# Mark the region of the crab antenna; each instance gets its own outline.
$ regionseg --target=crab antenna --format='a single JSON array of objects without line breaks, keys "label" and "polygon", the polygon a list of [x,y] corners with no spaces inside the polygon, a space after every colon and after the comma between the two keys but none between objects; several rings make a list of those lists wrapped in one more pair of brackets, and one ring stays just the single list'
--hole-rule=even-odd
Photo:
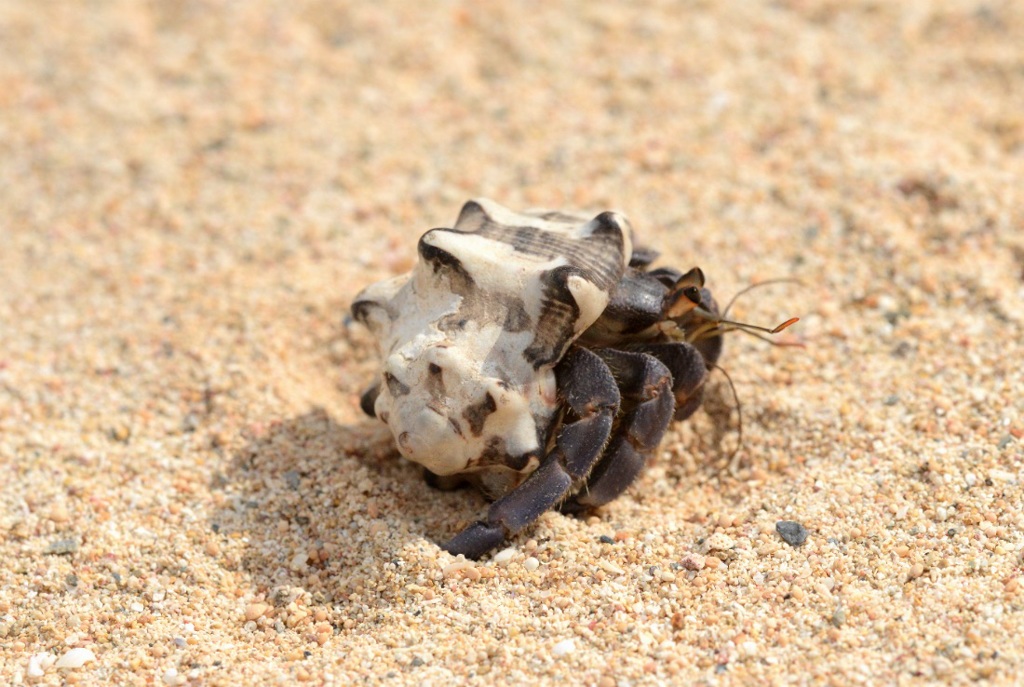
[{"label": "crab antenna", "polygon": [[717,325],[729,325],[736,329],[749,332],[758,331],[770,334],[776,334],[780,332],[799,321],[798,317],[791,318],[773,328],[769,328],[756,325],[729,320],[719,317],[702,306],[699,305],[693,310],[707,319]]},{"label": "crab antenna", "polygon": [[739,297],[754,289],[769,285],[781,283],[792,283],[800,285],[804,283],[800,280],[795,278],[775,278],[752,284],[742,289],[732,297],[722,312],[722,317],[726,317],[730,309]]},{"label": "crab antenna", "polygon": [[743,329],[739,329],[734,327],[722,328],[714,327],[708,331],[713,331],[717,335],[721,335],[733,331],[741,331],[746,334],[765,342],[772,346],[783,347],[792,347],[805,348],[805,343],[796,341],[777,341],[759,333]]}]

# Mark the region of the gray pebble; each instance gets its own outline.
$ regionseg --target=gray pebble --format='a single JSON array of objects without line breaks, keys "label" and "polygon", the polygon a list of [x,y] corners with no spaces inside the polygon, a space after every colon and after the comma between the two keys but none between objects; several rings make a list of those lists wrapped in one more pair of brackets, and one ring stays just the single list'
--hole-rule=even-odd
[{"label": "gray pebble", "polygon": [[66,539],[58,539],[49,544],[43,552],[47,555],[69,555],[77,552],[79,548],[78,540],[71,538]]},{"label": "gray pebble", "polygon": [[795,547],[802,545],[806,540],[809,534],[808,530],[800,523],[795,521],[778,521],[776,524],[776,530],[783,539],[787,543]]}]

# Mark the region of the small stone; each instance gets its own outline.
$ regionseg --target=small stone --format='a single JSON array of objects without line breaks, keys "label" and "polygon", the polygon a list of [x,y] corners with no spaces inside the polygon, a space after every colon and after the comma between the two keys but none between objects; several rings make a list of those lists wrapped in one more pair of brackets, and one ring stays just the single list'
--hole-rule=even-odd
[{"label": "small stone", "polygon": [[775,526],[776,530],[785,542],[792,546],[797,547],[803,545],[808,537],[809,533],[807,529],[800,523],[795,521],[778,521]]},{"label": "small stone", "polygon": [[56,503],[51,508],[48,515],[48,518],[55,523],[64,523],[70,519],[69,513],[65,504],[61,503]]},{"label": "small stone", "polygon": [[[442,570],[442,574],[445,579],[450,579],[456,576],[463,576],[465,570],[466,571],[475,570],[475,564],[473,561],[465,560],[456,560],[456,561],[446,566]],[[479,574],[477,576],[479,579]]]},{"label": "small stone", "polygon": [[615,544],[615,539],[607,535],[601,535],[599,538],[599,542],[607,544]]},{"label": "small stone", "polygon": [[308,553],[304,551],[294,555],[289,564],[290,569],[294,572],[305,572],[307,568]]},{"label": "small stone", "polygon": [[171,687],[185,683],[185,678],[177,673],[179,672],[175,668],[171,668],[163,673],[162,678],[163,683]]},{"label": "small stone", "polygon": [[264,615],[269,608],[269,605],[264,603],[251,603],[246,607],[245,614],[246,621],[255,620]]},{"label": "small stone", "polygon": [[552,654],[556,657],[561,657],[572,653],[577,649],[573,639],[566,639],[555,644],[552,648]]},{"label": "small stone", "polygon": [[56,661],[55,667],[61,669],[71,669],[78,668],[87,663],[96,659],[95,654],[89,649],[80,647],[69,650]]},{"label": "small stone", "polygon": [[79,550],[79,545],[78,540],[71,538],[56,540],[48,545],[44,552],[47,555],[71,555]]},{"label": "small stone", "polygon": [[530,572],[536,571],[539,567],[540,563],[538,559],[531,556],[524,561],[523,565],[526,570]]},{"label": "small stone", "polygon": [[27,676],[35,678],[42,677],[47,669],[54,665],[56,659],[52,654],[43,652],[36,654],[30,657],[27,672]]},{"label": "small stone", "polygon": [[504,549],[493,556],[492,561],[495,565],[504,566],[508,564],[516,554],[516,550],[513,546],[508,548]]},{"label": "small stone", "polygon": [[845,624],[846,620],[846,611],[840,607],[836,608],[832,615],[831,620],[832,625],[838,628]]},{"label": "small stone", "polygon": [[698,571],[704,568],[706,564],[706,560],[705,557],[695,553],[689,553],[681,559],[680,564],[685,570]]},{"label": "small stone", "polygon": [[716,532],[707,538],[704,543],[705,551],[717,551],[729,556],[734,555],[733,549],[737,546],[733,538],[721,532]]}]

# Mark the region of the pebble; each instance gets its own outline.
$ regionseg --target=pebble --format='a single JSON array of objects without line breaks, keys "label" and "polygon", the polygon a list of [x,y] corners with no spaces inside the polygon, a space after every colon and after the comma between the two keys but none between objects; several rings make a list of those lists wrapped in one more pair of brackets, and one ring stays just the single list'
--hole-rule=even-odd
[{"label": "pebble", "polygon": [[72,538],[66,538],[52,541],[43,552],[47,555],[69,555],[79,551],[79,544],[77,540]]},{"label": "pebble", "polygon": [[555,644],[552,649],[552,654],[557,657],[561,657],[573,653],[576,649],[574,640],[570,639],[566,639]]},{"label": "pebble", "polygon": [[681,559],[680,564],[685,570],[698,571],[704,568],[706,564],[706,558],[699,554],[693,553],[689,553]]},{"label": "pebble", "polygon": [[708,551],[717,551],[731,553],[736,546],[736,542],[732,537],[720,532],[716,532],[706,539],[705,546]]},{"label": "pebble", "polygon": [[171,668],[163,673],[162,678],[163,683],[169,686],[174,687],[174,686],[184,684],[186,680],[185,676],[180,675],[175,668]]},{"label": "pebble", "polygon": [[52,521],[59,524],[66,522],[70,519],[70,515],[66,506],[62,503],[57,503],[52,506],[47,517]]},{"label": "pebble", "polygon": [[458,576],[465,571],[471,570],[475,568],[475,564],[471,561],[467,560],[458,560],[442,568],[442,574],[444,578],[449,579],[453,577]]},{"label": "pebble", "polygon": [[80,647],[71,649],[61,656],[54,664],[56,668],[63,669],[71,669],[78,668],[87,663],[96,659],[95,654],[89,649]]},{"label": "pebble", "polygon": [[294,555],[289,564],[290,569],[294,572],[304,572],[307,567],[308,552],[303,551]]},{"label": "pebble", "polygon": [[792,546],[797,547],[805,543],[809,534],[808,530],[800,523],[795,521],[787,521],[778,521],[775,526],[776,530],[785,542]]},{"label": "pebble", "polygon": [[524,561],[523,565],[526,570],[532,572],[538,569],[540,564],[539,560],[536,558],[531,556]]},{"label": "pebble", "polygon": [[492,561],[495,565],[504,566],[508,564],[513,558],[516,555],[517,551],[513,546],[502,550],[493,556]]},{"label": "pebble", "polygon": [[264,615],[269,608],[269,605],[264,603],[251,603],[246,607],[245,614],[246,621],[255,620]]},{"label": "pebble", "polygon": [[52,654],[43,652],[36,654],[30,657],[27,672],[27,676],[35,678],[42,677],[47,669],[54,665],[56,659]]}]

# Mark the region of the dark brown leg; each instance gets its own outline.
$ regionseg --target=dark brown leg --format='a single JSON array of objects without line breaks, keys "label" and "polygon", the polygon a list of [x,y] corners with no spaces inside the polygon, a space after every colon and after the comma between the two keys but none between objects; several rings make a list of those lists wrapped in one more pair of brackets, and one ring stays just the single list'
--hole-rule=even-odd
[{"label": "dark brown leg", "polygon": [[708,375],[707,363],[701,351],[691,344],[683,342],[637,345],[633,350],[641,351],[650,354],[662,362],[672,374],[672,389],[676,405],[674,415],[674,420],[684,420],[694,413],[701,405],[704,384]]},{"label": "dark brown leg", "polygon": [[647,354],[609,349],[601,349],[596,352],[608,365],[618,382],[626,412],[622,415],[615,435],[581,490],[560,506],[563,512],[575,513],[602,505],[615,499],[633,483],[644,467],[646,456],[658,446],[672,418],[675,398],[671,392],[672,377],[668,368],[655,357]]}]

